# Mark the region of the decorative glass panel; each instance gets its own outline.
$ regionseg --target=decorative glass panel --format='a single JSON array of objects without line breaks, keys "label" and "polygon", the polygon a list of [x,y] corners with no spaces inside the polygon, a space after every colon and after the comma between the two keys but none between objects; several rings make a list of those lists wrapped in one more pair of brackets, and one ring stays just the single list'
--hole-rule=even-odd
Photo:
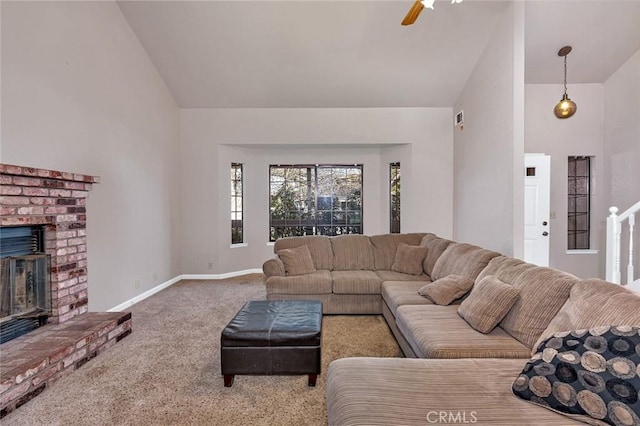
[{"label": "decorative glass panel", "polygon": [[591,157],[583,157],[572,156],[568,158],[568,222],[567,226],[568,234],[568,250],[590,249],[590,203],[591,195],[590,191],[591,181]]}]

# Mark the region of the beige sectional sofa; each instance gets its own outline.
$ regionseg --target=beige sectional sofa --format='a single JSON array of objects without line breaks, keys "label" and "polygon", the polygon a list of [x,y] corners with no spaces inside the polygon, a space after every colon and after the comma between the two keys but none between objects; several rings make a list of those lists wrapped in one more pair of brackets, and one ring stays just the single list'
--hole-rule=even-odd
[{"label": "beige sectional sofa", "polygon": [[[323,301],[324,314],[381,314],[383,310],[381,290],[383,283],[411,283],[409,293],[415,293],[415,303],[421,303],[420,299],[427,300],[417,294],[417,290],[431,280],[431,273],[444,276],[455,271],[473,278],[485,267],[489,259],[500,254],[468,244],[460,244],[426,233],[390,234],[372,236],[350,235],[332,237],[322,236],[309,236],[278,239],[274,244],[274,257],[266,261],[263,265],[268,300],[299,299],[313,299]],[[297,264],[290,265],[296,270],[294,274],[287,273],[284,257],[288,251],[297,249],[306,246],[313,264],[312,268],[301,268]],[[396,264],[398,249],[401,245],[423,248],[427,253],[421,260]],[[293,253],[290,258],[300,259],[301,253]],[[452,243],[457,250],[445,251]],[[417,263],[419,270],[414,269]]]},{"label": "beige sectional sofa", "polygon": [[[328,425],[410,425],[443,424],[515,425],[541,425],[608,424],[589,417],[573,417],[545,408],[516,396],[512,390],[515,380],[520,376],[533,352],[522,353],[520,359],[490,358],[480,357],[480,347],[476,345],[474,357],[462,358],[453,354],[455,359],[433,358],[408,359],[394,358],[343,358],[330,363],[327,381]],[[631,292],[621,286],[596,279],[575,282],[562,306],[536,340],[544,344],[544,339],[555,335],[562,336],[569,334],[568,330],[579,330],[612,325],[640,325],[640,294]],[[620,415],[616,424],[636,425],[639,421],[631,415],[627,417]],[[455,337],[461,330],[457,329],[448,333],[459,343],[463,342]],[[639,369],[632,380],[636,380],[640,373]],[[495,350],[487,346],[488,353]],[[532,359],[542,356],[536,353]],[[541,349],[552,350],[543,345]],[[640,409],[636,401],[635,410]],[[443,329],[449,324],[442,324]]]},{"label": "beige sectional sofa", "polygon": [[[296,275],[289,275],[280,255],[264,263],[268,299],[296,299],[317,298],[329,304],[324,313],[382,313],[407,358],[345,358],[330,363],[327,381],[328,424],[333,425],[365,425],[456,423],[499,425],[532,424],[566,425],[587,421],[593,424],[619,424],[640,425],[640,400],[640,339],[638,330],[631,329],[633,341],[638,343],[629,367],[605,349],[588,358],[580,359],[585,349],[561,352],[565,344],[577,345],[575,341],[619,334],[624,329],[610,326],[640,327],[640,295],[617,285],[596,279],[583,280],[557,269],[537,266],[472,245],[453,242],[428,233],[386,236],[303,237],[277,240],[274,250],[285,258]],[[627,395],[623,405],[597,405],[602,400],[590,394],[591,385],[573,377],[575,383],[558,379],[553,375],[529,380],[528,375],[542,371],[536,363],[544,362],[546,369],[564,368],[563,364],[591,365],[598,356],[607,356],[606,366],[583,374],[607,374],[622,365],[632,372],[626,375],[636,388],[636,401]],[[467,295],[447,305],[439,305],[418,293],[452,280],[473,280],[473,286]],[[397,272],[416,265],[398,267],[402,255],[413,256],[410,263],[415,263],[419,250],[415,246],[426,249],[420,273]],[[574,395],[567,405],[575,412],[571,417],[541,407],[551,398],[553,408],[567,394]],[[307,249],[315,271],[306,272],[290,262]],[[587,416],[573,407],[592,407]],[[567,362],[559,357],[567,354],[579,360]],[[487,319],[491,322],[489,328],[480,332]],[[592,329],[594,336],[578,330]],[[532,386],[544,382],[542,391]],[[517,386],[521,397],[513,395]]]}]

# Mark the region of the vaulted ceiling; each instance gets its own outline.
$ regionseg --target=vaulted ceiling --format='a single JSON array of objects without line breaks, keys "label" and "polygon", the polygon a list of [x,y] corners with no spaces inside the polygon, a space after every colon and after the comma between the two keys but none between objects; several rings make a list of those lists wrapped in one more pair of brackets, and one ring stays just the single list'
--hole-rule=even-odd
[{"label": "vaulted ceiling", "polygon": [[[305,107],[436,107],[453,105],[489,40],[493,30],[508,8],[509,1],[470,0],[454,5],[447,1],[437,1],[434,10],[424,10],[414,26],[400,26],[413,0],[324,1],[302,0],[276,1],[270,0],[232,1],[121,1],[117,3],[181,108]],[[575,48],[569,57],[569,83],[602,83],[640,47],[640,0],[570,1],[526,1],[525,6],[525,81],[533,83],[562,83],[562,59],[556,55],[560,47],[569,44]]]}]

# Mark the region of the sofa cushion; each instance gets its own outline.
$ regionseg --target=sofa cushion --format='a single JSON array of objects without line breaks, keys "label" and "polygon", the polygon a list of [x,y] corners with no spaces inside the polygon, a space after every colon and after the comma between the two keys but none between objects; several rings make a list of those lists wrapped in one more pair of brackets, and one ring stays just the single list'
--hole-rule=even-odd
[{"label": "sofa cushion", "polygon": [[495,257],[500,255],[499,253],[484,249],[470,244],[460,243],[453,243],[448,246],[436,262],[430,275],[433,281],[437,280],[451,274],[457,274],[474,280],[478,275],[487,265],[490,260]]},{"label": "sofa cushion", "polygon": [[490,275],[483,278],[481,281],[474,285],[473,289],[469,295],[461,304],[458,309],[458,314],[474,328],[482,333],[487,333],[494,329],[512,307],[518,296],[518,290],[510,285],[503,282]]},{"label": "sofa cushion", "polygon": [[457,275],[449,275],[434,282],[427,284],[418,290],[419,294],[429,299],[439,305],[449,305],[455,300],[459,299],[470,291],[474,284],[473,280]]},{"label": "sofa cushion", "polygon": [[339,271],[342,270],[375,270],[373,246],[368,236],[351,234],[332,237],[330,239],[333,252],[333,270]]},{"label": "sofa cushion", "polygon": [[640,328],[629,326],[606,326],[584,330],[567,331],[555,334],[540,344],[539,350],[525,366],[521,373],[515,380],[512,386],[513,393],[523,399],[561,413],[565,413],[572,418],[589,422],[595,420],[617,425],[640,425],[640,403],[637,396],[640,391]]},{"label": "sofa cushion", "polygon": [[307,245],[314,263],[315,268],[318,270],[329,270],[333,269],[333,254],[330,239],[330,237],[324,236],[301,236],[299,237],[289,237],[277,239],[274,245],[274,253],[276,253],[280,250],[294,248],[303,245]]},{"label": "sofa cushion", "polygon": [[333,287],[333,293],[340,294],[380,294],[382,281],[376,274],[374,271],[356,270],[358,271],[332,271]]},{"label": "sofa cushion", "polygon": [[[436,425],[455,424],[545,426],[560,426],[585,425],[559,414],[531,404],[513,395],[510,388],[514,378],[522,369],[525,359],[460,359],[454,360],[357,357],[337,359],[329,365],[326,384],[327,425]],[[441,421],[440,414],[445,416]]]},{"label": "sofa cushion", "polygon": [[422,282],[431,280],[426,274],[418,275],[413,275],[395,271],[378,270],[374,272],[380,277],[382,281],[420,281]]},{"label": "sofa cushion", "polygon": [[487,334],[481,333],[470,327],[468,323],[457,314],[457,305],[442,306],[432,305],[404,305],[397,308],[396,313],[396,323],[400,331],[418,357],[429,358],[530,358],[530,349],[522,344],[498,327]]},{"label": "sofa cushion", "polygon": [[394,262],[391,268],[392,271],[400,272],[413,275],[421,275],[423,272],[423,262],[427,253],[426,247],[422,246],[411,246],[404,243],[399,243]]},{"label": "sofa cushion", "polygon": [[598,279],[589,279],[577,283],[571,288],[569,298],[544,331],[534,346],[534,351],[542,340],[555,333],[569,330],[584,329],[615,324],[627,324],[640,326],[640,294],[630,291],[623,286]]},{"label": "sofa cushion", "polygon": [[404,305],[429,305],[434,303],[431,300],[418,294],[418,290],[426,284],[422,281],[383,281],[381,288],[381,292],[382,298],[389,309],[394,316],[398,307]]},{"label": "sofa cushion", "polygon": [[266,282],[266,288],[267,294],[328,294],[332,293],[332,281],[331,272],[326,270],[319,270],[309,274],[293,276],[273,276],[268,278]]},{"label": "sofa cushion", "polygon": [[285,275],[291,276],[311,273],[316,271],[309,249],[307,245],[302,245],[297,247],[289,249],[283,249],[278,251],[277,254],[283,262],[285,270]]},{"label": "sofa cushion", "polygon": [[423,268],[426,274],[431,276],[433,268],[436,262],[449,245],[453,243],[452,241],[438,237],[433,234],[426,234],[422,239],[419,245],[427,247],[427,255],[423,263]]},{"label": "sofa cushion", "polygon": [[519,296],[514,305],[501,322],[499,326],[528,347],[532,349],[535,343],[568,298],[572,286],[579,282],[578,278],[568,273],[551,268],[538,266],[516,259],[504,256],[500,256],[491,260],[487,266],[480,274],[476,280],[476,284],[487,275],[493,275],[500,280],[516,287],[519,291]]},{"label": "sofa cushion", "polygon": [[371,236],[370,240],[373,246],[374,252],[374,262],[376,270],[390,270],[395,260],[398,244],[403,243],[414,246],[419,245],[425,233],[408,233],[406,234],[387,234]]}]

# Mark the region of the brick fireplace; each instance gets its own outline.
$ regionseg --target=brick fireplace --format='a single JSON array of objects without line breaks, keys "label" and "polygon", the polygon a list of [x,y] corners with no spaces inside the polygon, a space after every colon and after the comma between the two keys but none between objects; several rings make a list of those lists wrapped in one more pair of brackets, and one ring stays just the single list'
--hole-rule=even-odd
[{"label": "brick fireplace", "polygon": [[51,310],[50,323],[61,323],[88,311],[86,235],[86,198],[94,183],[99,183],[99,177],[71,173],[1,164],[0,169],[0,197],[1,215],[0,226],[24,226],[43,225],[45,229],[45,252],[51,256]]},{"label": "brick fireplace", "polygon": [[0,419],[38,395],[61,378],[71,373],[131,333],[131,314],[127,312],[88,312],[88,290],[86,232],[86,200],[92,185],[100,181],[99,177],[73,173],[4,164],[0,164],[0,227],[42,227],[44,231],[44,252],[50,256],[50,313],[47,324],[21,336],[1,344],[2,360],[0,364]]}]

